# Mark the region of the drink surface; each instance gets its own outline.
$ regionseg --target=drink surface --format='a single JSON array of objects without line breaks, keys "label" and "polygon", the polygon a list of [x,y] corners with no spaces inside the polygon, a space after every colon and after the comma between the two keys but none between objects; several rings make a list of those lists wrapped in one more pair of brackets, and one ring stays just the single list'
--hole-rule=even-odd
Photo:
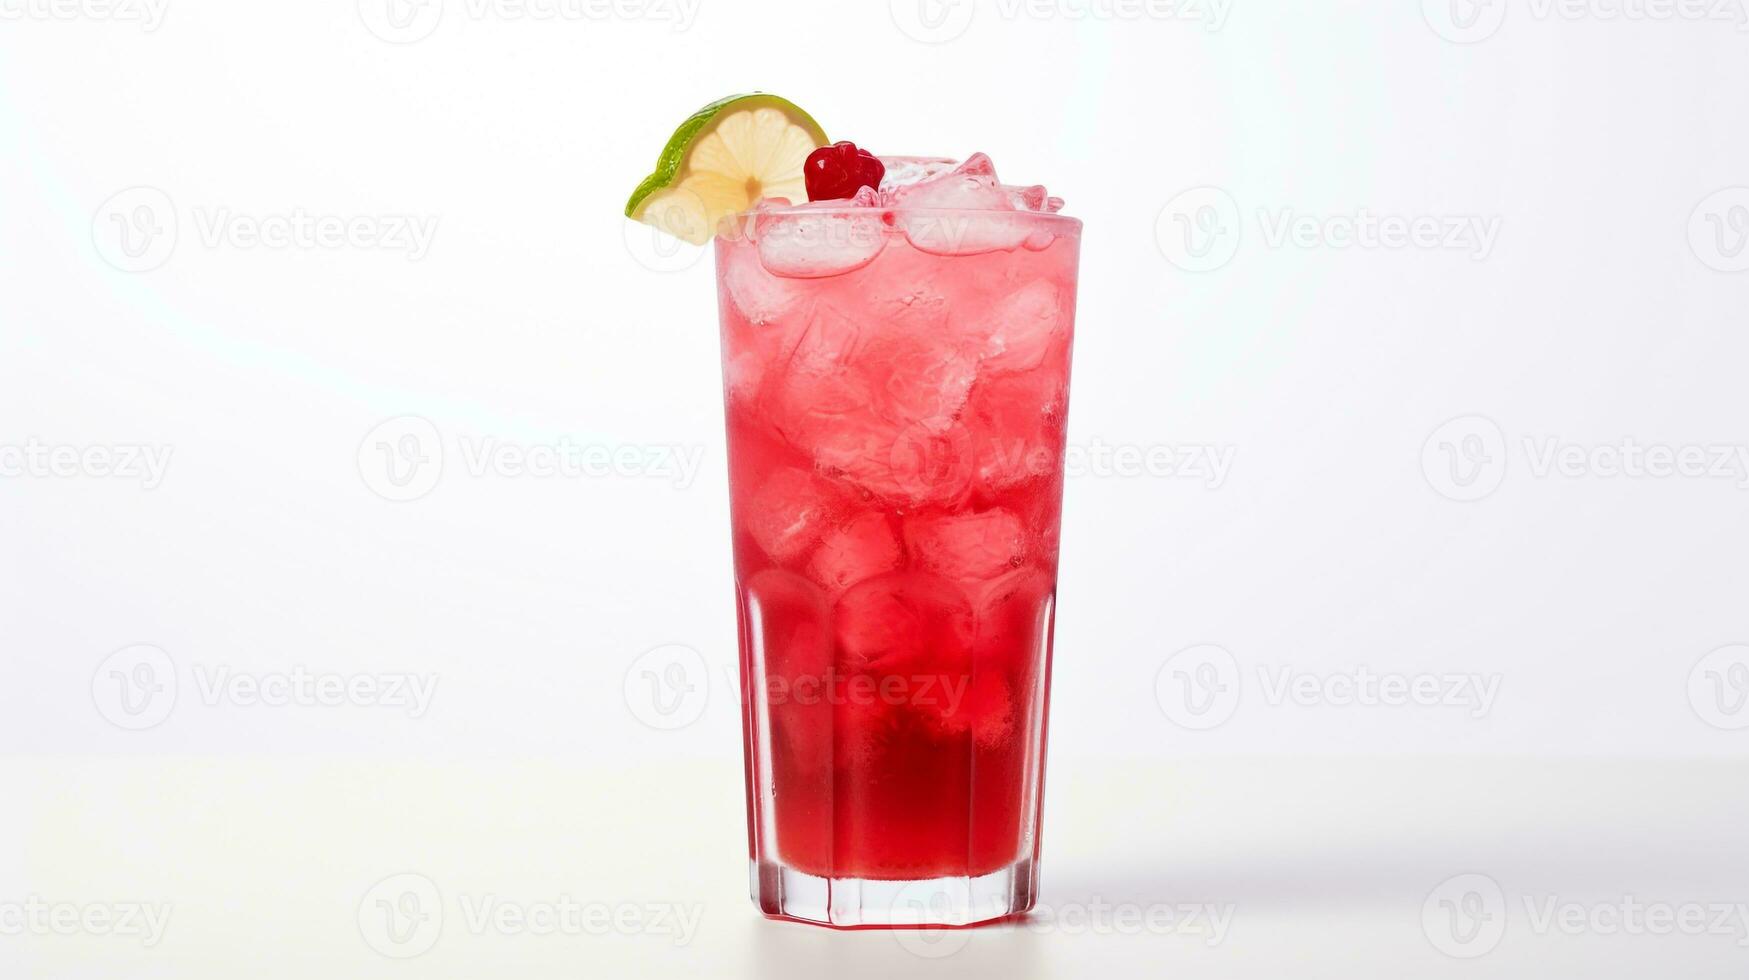
[{"label": "drink surface", "polygon": [[875,206],[774,208],[753,213],[716,242],[747,745],[750,842],[754,858],[822,877],[900,880],[986,874],[1035,856],[1080,223],[1036,210],[893,208]]}]

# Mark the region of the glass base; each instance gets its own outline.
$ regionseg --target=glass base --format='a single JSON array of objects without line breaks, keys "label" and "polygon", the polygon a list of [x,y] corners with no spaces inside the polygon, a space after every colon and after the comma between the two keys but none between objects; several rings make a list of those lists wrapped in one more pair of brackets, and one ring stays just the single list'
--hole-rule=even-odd
[{"label": "glass base", "polygon": [[754,902],[766,916],[840,928],[887,928],[967,926],[999,920],[1029,911],[1035,905],[1037,889],[1036,863],[1029,858],[992,873],[975,877],[957,876],[902,881],[849,878],[827,878],[801,872],[775,863],[751,864],[751,894]]}]

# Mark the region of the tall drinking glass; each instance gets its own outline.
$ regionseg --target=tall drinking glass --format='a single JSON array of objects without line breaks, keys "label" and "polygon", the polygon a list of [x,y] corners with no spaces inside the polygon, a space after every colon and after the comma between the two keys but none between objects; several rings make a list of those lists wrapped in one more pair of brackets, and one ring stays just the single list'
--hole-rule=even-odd
[{"label": "tall drinking glass", "polygon": [[1081,222],[1038,212],[893,210],[814,206],[743,214],[717,241],[753,899],[767,915],[841,926],[970,924],[1023,912],[1035,903],[1066,423]]}]

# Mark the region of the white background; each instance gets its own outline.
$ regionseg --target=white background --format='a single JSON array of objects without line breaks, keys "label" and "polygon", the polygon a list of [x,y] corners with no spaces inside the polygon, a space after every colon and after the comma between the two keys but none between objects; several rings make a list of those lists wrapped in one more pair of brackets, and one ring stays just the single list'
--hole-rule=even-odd
[{"label": "white background", "polygon": [[[1531,905],[1749,902],[1749,706],[1749,384],[1749,33],[1740,3],[1275,2],[645,2],[559,4],[0,0],[0,768],[0,961],[7,976],[470,975],[505,966],[535,975],[970,972],[1047,976],[1084,967],[1448,975],[1465,970],[1421,914],[1453,875],[1488,875],[1508,928],[1459,948],[1506,974],[1743,975],[1749,934],[1638,936],[1600,924],[1538,929]],[[1046,838],[1047,905],[1234,903],[1234,929],[1208,944],[1188,929],[983,931],[962,950],[762,923],[745,900],[732,593],[710,258],[658,242],[619,213],[675,123],[702,102],[756,87],[794,98],[838,138],[885,153],[990,154],[1008,183],[1045,182],[1085,224],[1070,441],[1088,462],[1066,491]],[[704,924],[682,944],[639,928],[540,938],[469,929],[459,902],[492,894],[529,905],[566,892],[585,902],[698,904]],[[407,871],[439,882],[447,924],[440,944],[401,965],[362,926],[377,881]],[[155,946],[95,929],[7,931],[6,909],[33,897],[85,907],[162,899],[176,914]],[[269,682],[298,671],[351,683],[416,675],[435,689],[422,711],[354,692],[335,705],[265,704],[217,681]],[[482,445],[539,453],[563,442],[628,455],[615,474],[541,476],[474,462]],[[348,240],[263,243],[249,233],[301,215],[351,228]],[[1385,704],[1349,688],[1357,674],[1440,692],[1427,703]],[[1421,242],[1354,242],[1353,226],[1439,229]],[[100,457],[142,450],[168,463],[158,474],[114,473]],[[1185,458],[1225,460],[1222,472],[1157,465]]]}]

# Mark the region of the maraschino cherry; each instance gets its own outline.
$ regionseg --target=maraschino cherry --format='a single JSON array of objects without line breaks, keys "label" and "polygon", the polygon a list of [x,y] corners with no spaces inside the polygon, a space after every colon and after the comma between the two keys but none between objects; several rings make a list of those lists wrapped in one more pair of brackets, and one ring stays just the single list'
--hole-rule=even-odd
[{"label": "maraschino cherry", "polygon": [[847,140],[821,147],[811,153],[804,164],[804,179],[810,202],[830,200],[851,199],[863,186],[878,190],[885,171],[882,163],[868,151],[860,149]]}]

